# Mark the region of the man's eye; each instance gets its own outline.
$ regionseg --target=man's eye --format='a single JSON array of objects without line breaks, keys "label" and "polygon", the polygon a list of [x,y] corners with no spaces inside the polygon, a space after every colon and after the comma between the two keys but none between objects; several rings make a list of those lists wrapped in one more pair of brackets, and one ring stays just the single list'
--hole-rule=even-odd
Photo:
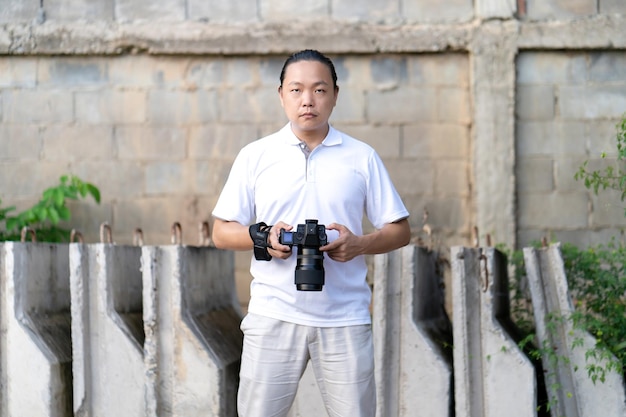
[{"label": "man's eye", "polygon": [[316,93],[324,93],[327,91],[323,89],[318,89],[317,88]]},{"label": "man's eye", "polygon": [[300,92],[300,89],[291,89],[291,92],[296,93]]}]

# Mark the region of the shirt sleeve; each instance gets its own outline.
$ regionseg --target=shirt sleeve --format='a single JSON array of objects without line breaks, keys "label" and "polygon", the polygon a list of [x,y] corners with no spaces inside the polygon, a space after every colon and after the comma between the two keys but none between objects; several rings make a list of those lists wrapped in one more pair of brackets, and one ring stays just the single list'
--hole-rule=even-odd
[{"label": "shirt sleeve", "polygon": [[237,156],[232,166],[227,180],[212,213],[213,216],[226,221],[235,221],[241,224],[246,225],[251,224],[255,217],[254,194],[254,184],[252,180],[253,177],[251,172],[252,168],[248,156],[247,147],[244,147]]},{"label": "shirt sleeve", "polygon": [[369,161],[369,174],[367,191],[366,210],[366,214],[372,225],[378,229],[382,228],[385,224],[395,222],[408,217],[409,213],[401,199],[382,161],[376,152],[373,152]]}]

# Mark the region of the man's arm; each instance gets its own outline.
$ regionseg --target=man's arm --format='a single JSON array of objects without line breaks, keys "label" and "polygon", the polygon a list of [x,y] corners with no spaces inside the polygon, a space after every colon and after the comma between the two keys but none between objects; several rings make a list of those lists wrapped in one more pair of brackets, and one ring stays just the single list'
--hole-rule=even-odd
[{"label": "man's arm", "polygon": [[221,219],[215,218],[212,230],[212,240],[217,248],[231,250],[251,250],[253,247],[253,243],[250,236],[248,226],[245,226],[235,221],[226,221]]},{"label": "man's arm", "polygon": [[359,255],[376,254],[389,252],[404,246],[408,244],[410,240],[410,227],[407,218],[395,222],[386,224],[380,229],[368,234],[361,236],[356,236],[346,227],[342,225],[334,223],[328,226],[327,229],[339,231],[339,238],[319,249],[328,253],[329,257],[334,260],[342,262],[348,261]]}]

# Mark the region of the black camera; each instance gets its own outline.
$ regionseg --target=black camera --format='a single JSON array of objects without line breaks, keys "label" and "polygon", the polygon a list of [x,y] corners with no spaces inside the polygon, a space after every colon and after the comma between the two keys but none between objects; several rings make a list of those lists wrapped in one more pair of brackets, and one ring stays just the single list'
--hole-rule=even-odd
[{"label": "black camera", "polygon": [[318,249],[328,243],[324,225],[318,225],[318,221],[313,219],[307,219],[304,224],[298,224],[295,232],[290,232],[283,229],[280,230],[279,243],[290,246],[298,245],[297,258],[297,262],[295,270],[295,283],[298,291],[321,291],[325,281],[325,273],[323,265],[324,254]]}]

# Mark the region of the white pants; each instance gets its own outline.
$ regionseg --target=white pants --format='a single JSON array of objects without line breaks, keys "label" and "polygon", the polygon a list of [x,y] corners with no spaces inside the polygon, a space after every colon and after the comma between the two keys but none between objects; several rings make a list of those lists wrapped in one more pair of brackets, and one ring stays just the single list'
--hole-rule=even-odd
[{"label": "white pants", "polygon": [[322,328],[299,325],[248,313],[242,322],[241,327],[244,337],[238,397],[238,412],[240,417],[282,417],[287,415],[294,400],[300,379],[310,359],[327,412],[332,417],[375,417],[376,393],[374,375],[373,342],[370,325]]}]

